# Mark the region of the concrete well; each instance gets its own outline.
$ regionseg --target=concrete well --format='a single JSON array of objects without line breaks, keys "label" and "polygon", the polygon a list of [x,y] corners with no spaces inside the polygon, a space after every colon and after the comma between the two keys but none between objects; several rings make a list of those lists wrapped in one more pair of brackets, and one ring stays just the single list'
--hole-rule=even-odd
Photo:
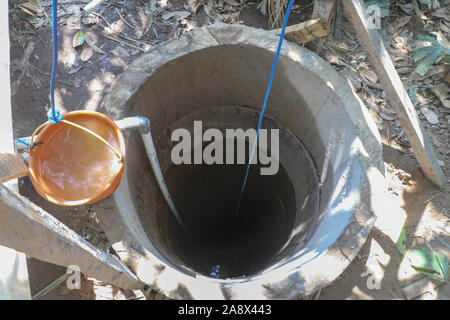
[{"label": "concrete well", "polygon": [[213,25],[198,29],[158,47],[134,61],[118,79],[102,103],[100,110],[115,120],[128,116],[137,115],[149,117],[160,164],[170,192],[186,226],[194,236],[186,236],[171,214],[160,192],[138,132],[126,132],[127,155],[125,171],[120,185],[113,196],[95,205],[106,232],[116,251],[143,282],[175,299],[288,299],[310,294],[319,288],[329,284],[348,266],[366,240],[376,217],[375,207],[384,192],[382,151],[378,132],[365,107],[346,82],[325,62],[315,54],[288,41],[284,42],[262,128],[279,129],[280,170],[273,176],[259,176],[258,166],[253,167],[238,219],[232,219],[246,165],[174,165],[170,157],[172,148],[177,142],[171,140],[171,133],[178,128],[186,128],[192,132],[194,120],[202,120],[203,130],[208,128],[227,129],[256,127],[278,41],[277,37],[264,31],[243,26]]}]

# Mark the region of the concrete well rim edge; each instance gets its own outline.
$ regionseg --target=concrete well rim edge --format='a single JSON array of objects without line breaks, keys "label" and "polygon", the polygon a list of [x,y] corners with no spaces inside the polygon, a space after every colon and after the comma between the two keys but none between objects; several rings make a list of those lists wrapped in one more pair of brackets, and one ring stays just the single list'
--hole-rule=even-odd
[{"label": "concrete well rim edge", "polygon": [[[352,219],[335,242],[334,246],[325,251],[322,258],[325,262],[331,255],[334,260],[338,261],[331,274],[325,274],[321,271],[310,270],[307,274],[299,270],[291,272],[287,278],[291,280],[281,279],[271,281],[256,279],[249,282],[223,280],[219,281],[202,276],[195,277],[167,267],[161,272],[166,274],[164,278],[176,277],[178,283],[182,283],[189,288],[198,287],[198,290],[190,290],[190,295],[180,296],[173,284],[166,286],[161,286],[158,279],[162,276],[154,272],[147,276],[142,274],[144,265],[151,268],[159,264],[158,259],[151,254],[129,230],[123,246],[134,253],[124,256],[125,261],[141,280],[160,289],[163,293],[172,298],[229,298],[254,298],[258,299],[273,298],[287,299],[309,294],[333,280],[347,267],[359,251],[366,239],[375,221],[374,199],[365,201],[360,201],[351,215]],[[177,39],[173,40],[137,59],[119,76],[102,103],[100,110],[115,119],[122,117],[133,96],[152,73],[167,62],[189,53],[215,45],[231,44],[236,45],[251,45],[274,52],[279,38],[265,31],[243,26],[218,24],[197,29]],[[310,71],[315,71],[324,83],[331,82],[334,86],[333,91],[340,100],[350,101],[353,103],[343,103],[353,122],[363,132],[370,130],[371,134],[367,133],[364,143],[372,147],[368,151],[371,155],[365,171],[375,167],[384,175],[380,137],[373,122],[363,104],[350,87],[328,64],[315,54],[285,40],[281,54],[295,60],[295,54],[304,56],[315,61],[314,65],[306,65],[300,61],[302,67]],[[379,188],[376,190],[362,190],[361,193],[371,199],[371,193],[375,191],[378,195],[384,191],[382,187],[378,186],[363,174],[358,184]],[[350,241],[357,244],[353,250],[337,256],[340,244]],[[363,114],[365,121],[352,114],[350,109],[359,110]],[[164,58],[154,61],[154,53],[164,53]],[[125,222],[121,220],[124,229],[128,229]],[[312,69],[318,66],[321,72]],[[381,179],[379,175],[374,179]],[[268,286],[274,290],[267,290]],[[114,201],[115,195],[110,200]],[[138,70],[140,76],[136,76]],[[306,279],[317,279],[312,281]]]}]

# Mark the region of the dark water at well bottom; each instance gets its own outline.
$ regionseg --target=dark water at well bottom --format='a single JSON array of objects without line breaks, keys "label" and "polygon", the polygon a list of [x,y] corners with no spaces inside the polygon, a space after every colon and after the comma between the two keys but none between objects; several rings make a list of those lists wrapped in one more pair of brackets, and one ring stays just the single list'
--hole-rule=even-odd
[{"label": "dark water at well bottom", "polygon": [[295,216],[295,195],[291,181],[281,165],[276,175],[268,176],[260,175],[260,166],[252,165],[239,213],[235,219],[235,210],[247,165],[180,165],[172,168],[168,175],[167,182],[179,212],[191,236],[186,235],[174,220],[169,229],[169,240],[177,254],[187,266],[204,275],[221,279],[234,277],[247,276],[258,272],[268,265],[289,237],[293,227]]}]

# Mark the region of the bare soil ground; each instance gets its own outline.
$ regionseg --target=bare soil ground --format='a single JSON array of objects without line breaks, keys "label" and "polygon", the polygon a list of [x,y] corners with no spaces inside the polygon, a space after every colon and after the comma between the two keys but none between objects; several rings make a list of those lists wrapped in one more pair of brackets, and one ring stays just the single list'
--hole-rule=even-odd
[{"label": "bare soil ground", "polygon": [[[334,283],[308,298],[313,299],[404,299],[402,288],[425,276],[413,270],[396,248],[396,237],[405,220],[407,249],[426,243],[450,257],[450,214],[448,210],[449,171],[450,165],[448,142],[449,111],[425,86],[441,86],[448,95],[448,69],[439,71],[443,64],[433,66],[429,73],[436,72],[433,76],[423,77],[416,74],[408,54],[415,36],[431,26],[438,27],[448,40],[449,11],[440,16],[433,16],[434,8],[424,12],[431,21],[421,20],[414,11],[404,14],[394,0],[390,16],[384,19],[382,32],[406,88],[417,88],[417,110],[426,107],[437,116],[438,121],[431,124],[421,112],[420,117],[437,153],[446,178],[445,186],[441,191],[424,178],[395,115],[387,102],[383,91],[370,72],[371,68],[360,48],[351,28],[345,21],[327,40],[321,53],[343,76],[349,79],[375,119],[382,135],[389,190],[392,206],[387,208],[386,217],[377,224],[358,256],[349,267]],[[99,15],[88,18],[79,11],[86,1],[60,1],[59,16],[59,58],[56,91],[57,104],[63,111],[94,110],[99,106],[106,91],[134,59],[143,53],[139,49],[101,36],[102,24],[125,36],[121,40],[133,45],[143,47],[173,39],[192,29],[212,22],[203,5],[198,6],[197,0],[175,0],[149,19],[149,1],[130,0],[119,2],[108,1],[100,7]],[[46,106],[48,109],[51,59],[50,1],[39,0],[38,12],[27,13],[19,5],[30,1],[22,0],[10,0],[11,73],[14,132],[16,137],[29,136],[34,128],[46,121]],[[28,177],[20,179],[20,192],[53,215],[102,250],[109,251],[111,246],[90,206],[70,207],[59,207],[43,200],[33,189]],[[68,290],[63,286],[51,291],[40,299],[115,299],[138,298],[138,294],[99,283],[94,279],[83,278],[81,290]],[[259,28],[268,28],[267,18],[261,15],[253,1],[247,1],[247,5],[220,7],[222,17],[229,23],[240,23]],[[28,263],[32,296],[65,272],[64,268],[29,258]],[[92,57],[85,62],[80,58],[87,44],[74,48],[72,44],[73,35],[81,29],[104,55],[95,50]],[[311,14],[313,1],[296,1],[296,6],[289,24],[308,20]],[[447,283],[428,295],[431,299],[449,299],[450,287]],[[370,289],[367,284],[370,276],[376,276],[380,289]],[[144,296],[153,299],[165,299],[162,295],[148,290]],[[411,18],[403,25],[397,20],[405,15]],[[392,221],[401,221],[394,229]],[[445,0],[440,5],[445,8]]]}]

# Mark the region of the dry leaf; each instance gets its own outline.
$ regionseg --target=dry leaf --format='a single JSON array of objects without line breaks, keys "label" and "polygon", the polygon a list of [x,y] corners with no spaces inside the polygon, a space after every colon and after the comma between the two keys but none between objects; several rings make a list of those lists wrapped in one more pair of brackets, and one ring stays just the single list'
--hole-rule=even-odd
[{"label": "dry leaf", "polygon": [[68,74],[73,74],[77,72],[83,68],[84,66],[85,65],[81,65],[77,67],[72,66],[74,67],[72,67],[68,70]]},{"label": "dry leaf", "polygon": [[372,70],[370,69],[366,69],[368,70],[362,70],[361,72],[364,77],[365,78],[369,81],[373,83],[377,83],[377,77],[376,73]]},{"label": "dry leaf", "polygon": [[223,21],[222,20],[222,18],[218,12],[213,8],[213,4],[214,4],[212,0],[209,0],[208,2],[204,4],[204,8],[205,12],[208,16],[210,18],[214,20],[214,23]]},{"label": "dry leaf", "polygon": [[438,42],[441,46],[445,48],[449,51],[450,51],[450,43],[446,37],[439,31],[437,32],[437,36],[436,38]]},{"label": "dry leaf", "polygon": [[19,91],[20,85],[20,80],[16,80],[11,83],[11,96],[14,96]]},{"label": "dry leaf", "polygon": [[160,16],[165,21],[167,21],[173,18],[177,21],[184,19],[190,16],[191,14],[190,12],[186,11],[176,11],[172,12],[166,12]]},{"label": "dry leaf", "polygon": [[165,12],[165,13],[161,15],[161,18],[166,21],[170,19],[175,16],[175,13],[173,12]]},{"label": "dry leaf", "polygon": [[120,46],[117,46],[116,48],[111,51],[114,55],[124,58],[126,58],[130,56],[129,52],[127,50]]},{"label": "dry leaf", "polygon": [[395,20],[394,25],[395,32],[396,31],[400,29],[400,28],[404,26],[411,20],[411,16],[402,16]]},{"label": "dry leaf", "polygon": [[82,23],[88,26],[90,26],[96,23],[96,19],[95,18],[91,16],[86,16],[88,17],[83,17],[81,20]]},{"label": "dry leaf", "polygon": [[434,87],[430,89],[440,100],[441,101],[443,106],[449,109],[450,109],[450,98],[448,94],[443,90],[437,87]]},{"label": "dry leaf", "polygon": [[89,46],[88,46],[84,48],[80,56],[80,60],[84,62],[88,61],[93,55],[93,49]]},{"label": "dry leaf", "polygon": [[31,1],[19,5],[19,8],[23,10],[25,12],[31,15],[36,16],[41,16],[44,14],[41,8],[37,2],[35,1]]},{"label": "dry leaf", "polygon": [[86,33],[85,36],[85,40],[88,45],[88,46],[92,48],[94,52],[96,52],[100,54],[105,54],[106,56],[106,53],[98,47],[96,45],[94,41],[89,33]]},{"label": "dry leaf", "polygon": [[85,39],[84,40],[84,35],[83,31],[80,30],[74,35],[73,40],[73,46],[74,48],[79,46],[83,44]]},{"label": "dry leaf", "polygon": [[421,109],[422,113],[427,121],[431,124],[434,125],[439,123],[438,116],[432,111],[425,107],[422,107]]},{"label": "dry leaf", "polygon": [[432,16],[439,18],[445,19],[449,20],[448,11],[447,7],[444,6],[439,9],[438,9],[431,13]]},{"label": "dry leaf", "polygon": [[440,27],[442,30],[443,31],[447,33],[450,33],[450,28],[443,22],[445,21],[441,21],[440,26]]},{"label": "dry leaf", "polygon": [[450,73],[449,73],[445,76],[444,81],[447,82],[449,85],[450,83]]},{"label": "dry leaf", "polygon": [[335,56],[331,54],[328,54],[326,57],[326,58],[331,64],[342,65],[342,63],[339,58],[338,58]]},{"label": "dry leaf", "polygon": [[408,14],[412,12],[414,9],[414,5],[412,3],[408,3],[406,4],[399,4],[399,5],[404,12]]},{"label": "dry leaf", "polygon": [[241,3],[231,0],[223,0],[224,2],[230,5],[235,7],[243,5]]},{"label": "dry leaf", "polygon": [[187,11],[175,11],[174,13],[176,17],[176,18],[179,22],[179,20],[185,19],[191,15],[191,13]]},{"label": "dry leaf", "polygon": [[142,29],[140,28],[136,28],[135,31],[136,38],[139,40],[143,38],[148,32],[149,31],[151,26],[153,23],[153,17],[150,13],[149,15],[145,16]]},{"label": "dry leaf", "polygon": [[381,113],[380,111],[379,116],[385,120],[390,121],[396,120],[395,119],[395,117],[390,116],[382,112]]}]

